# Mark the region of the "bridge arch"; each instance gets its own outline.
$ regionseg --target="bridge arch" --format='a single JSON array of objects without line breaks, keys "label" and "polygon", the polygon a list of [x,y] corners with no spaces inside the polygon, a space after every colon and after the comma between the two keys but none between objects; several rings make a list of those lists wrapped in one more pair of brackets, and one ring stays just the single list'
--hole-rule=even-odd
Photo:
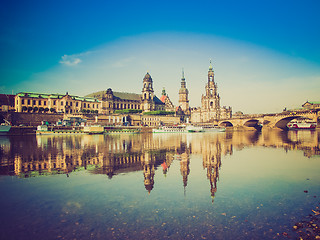
[{"label": "bridge arch", "polygon": [[244,123],[244,126],[251,127],[257,127],[255,126],[259,125],[259,120],[255,119],[251,119],[247,121]]},{"label": "bridge arch", "polygon": [[285,117],[276,122],[275,127],[277,127],[281,129],[285,129],[283,130],[287,129],[287,124],[294,119],[298,119],[303,117],[300,116],[292,116],[288,117]]},{"label": "bridge arch", "polygon": [[229,121],[224,121],[220,123],[219,122],[219,126],[226,127],[233,127],[233,124]]}]

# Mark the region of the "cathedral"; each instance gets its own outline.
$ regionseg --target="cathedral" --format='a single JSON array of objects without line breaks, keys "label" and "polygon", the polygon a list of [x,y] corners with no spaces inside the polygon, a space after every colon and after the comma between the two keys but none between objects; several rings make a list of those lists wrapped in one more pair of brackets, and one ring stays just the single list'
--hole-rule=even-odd
[{"label": "cathedral", "polygon": [[231,107],[220,107],[220,97],[217,90],[217,85],[215,82],[214,77],[214,73],[212,65],[210,60],[210,64],[208,72],[208,79],[207,83],[205,87],[205,95],[202,95],[201,102],[201,108],[196,108],[192,109],[191,114],[191,122],[196,123],[211,122],[215,120],[226,119],[228,119],[232,117],[232,111]]}]

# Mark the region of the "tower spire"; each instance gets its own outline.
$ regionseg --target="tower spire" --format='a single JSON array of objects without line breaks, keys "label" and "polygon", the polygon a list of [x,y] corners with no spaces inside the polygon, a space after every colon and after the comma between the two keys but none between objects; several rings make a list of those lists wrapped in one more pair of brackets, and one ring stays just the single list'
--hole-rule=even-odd
[{"label": "tower spire", "polygon": [[209,70],[213,70],[212,64],[212,60],[210,58],[210,61]]},{"label": "tower spire", "polygon": [[184,68],[182,68],[182,79],[186,79],[184,77]]}]

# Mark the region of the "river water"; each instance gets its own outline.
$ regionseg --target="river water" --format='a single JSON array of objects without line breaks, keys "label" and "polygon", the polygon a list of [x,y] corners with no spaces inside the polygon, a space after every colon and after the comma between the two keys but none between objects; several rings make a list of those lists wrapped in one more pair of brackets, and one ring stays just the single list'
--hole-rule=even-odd
[{"label": "river water", "polygon": [[276,239],[297,238],[298,234],[292,227],[297,223],[308,219],[319,206],[320,190],[320,156],[319,145],[320,133],[316,131],[293,131],[285,132],[272,130],[259,132],[194,133],[94,135],[34,136],[24,136],[0,137],[0,174],[1,239]]}]

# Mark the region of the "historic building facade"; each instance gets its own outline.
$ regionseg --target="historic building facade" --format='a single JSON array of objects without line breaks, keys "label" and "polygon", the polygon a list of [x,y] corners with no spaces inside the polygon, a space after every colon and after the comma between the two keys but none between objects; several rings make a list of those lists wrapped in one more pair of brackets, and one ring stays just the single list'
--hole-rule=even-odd
[{"label": "historic building facade", "polygon": [[71,114],[82,113],[84,109],[87,112],[100,113],[100,107],[101,103],[98,99],[87,97],[82,97],[70,95],[69,96],[68,91],[65,95],[59,94],[49,94],[39,93],[23,92],[19,92],[15,97],[15,112],[31,112],[64,113]]},{"label": "historic building facade", "polygon": [[232,116],[232,111],[231,107],[220,107],[220,97],[217,90],[217,85],[214,80],[214,73],[212,65],[210,60],[210,64],[208,72],[208,81],[205,87],[205,93],[206,94],[202,95],[201,102],[201,108],[196,108],[192,110],[191,115],[191,121],[194,122],[210,122],[214,120],[227,119],[231,118]]},{"label": "historic building facade", "polygon": [[101,91],[89,94],[85,97],[91,97],[97,99],[101,102],[101,114],[111,114],[118,110],[123,110],[127,109],[136,110],[140,110],[143,112],[162,110],[165,110],[165,105],[158,97],[154,95],[153,85],[153,81],[150,74],[147,72],[143,80],[142,94],[119,92],[113,92],[111,88],[110,88],[105,91]]},{"label": "historic building facade", "polygon": [[162,93],[162,97],[161,95],[160,99],[165,105],[165,111],[175,111],[175,107],[171,100],[170,99],[165,90],[165,88],[163,88]]}]

